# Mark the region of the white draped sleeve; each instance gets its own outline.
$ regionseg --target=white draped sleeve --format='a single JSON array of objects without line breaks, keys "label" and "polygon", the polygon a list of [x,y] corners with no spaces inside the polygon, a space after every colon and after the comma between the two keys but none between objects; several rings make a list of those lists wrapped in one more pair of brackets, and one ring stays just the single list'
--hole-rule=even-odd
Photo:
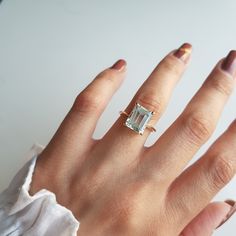
[{"label": "white draped sleeve", "polygon": [[0,194],[0,235],[3,236],[9,235],[14,236],[22,235],[27,236],[69,236],[71,235],[76,236],[79,227],[79,223],[70,210],[57,203],[55,194],[45,189],[42,189],[32,196],[28,192],[29,190],[38,154],[44,149],[38,145],[34,145],[28,154],[32,157],[31,158],[16,175],[11,182],[8,188]]}]

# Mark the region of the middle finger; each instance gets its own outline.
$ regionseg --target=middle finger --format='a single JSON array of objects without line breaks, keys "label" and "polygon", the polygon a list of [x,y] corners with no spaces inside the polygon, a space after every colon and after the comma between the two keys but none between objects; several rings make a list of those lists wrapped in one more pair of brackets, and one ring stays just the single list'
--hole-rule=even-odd
[{"label": "middle finger", "polygon": [[[191,49],[191,45],[185,42],[179,49],[172,52],[165,57],[158,65],[137,92],[125,111],[129,114],[132,110],[136,102],[150,111],[154,111],[155,112],[148,124],[154,125],[162,115],[169,100],[173,90],[176,84],[180,78],[186,67],[189,61],[190,57]],[[102,145],[114,144],[116,150],[120,150],[126,154],[124,155],[119,155],[119,159],[121,159],[122,163],[126,163],[136,159],[141,150],[143,150],[143,146],[150,132],[148,129],[145,129],[144,134],[141,136],[136,133],[132,130],[124,126],[123,124],[127,118],[127,117],[121,115],[115,123],[103,138],[102,141]]]}]

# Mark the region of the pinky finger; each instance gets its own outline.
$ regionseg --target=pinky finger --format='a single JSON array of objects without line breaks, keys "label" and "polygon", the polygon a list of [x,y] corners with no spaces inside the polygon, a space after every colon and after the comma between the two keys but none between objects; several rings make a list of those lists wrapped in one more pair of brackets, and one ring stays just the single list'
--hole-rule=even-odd
[{"label": "pinky finger", "polygon": [[198,235],[205,236],[211,236],[216,228],[220,225],[223,220],[231,209],[230,205],[224,202],[213,202],[208,205],[190,222],[185,228],[180,235],[181,236],[194,236]]}]

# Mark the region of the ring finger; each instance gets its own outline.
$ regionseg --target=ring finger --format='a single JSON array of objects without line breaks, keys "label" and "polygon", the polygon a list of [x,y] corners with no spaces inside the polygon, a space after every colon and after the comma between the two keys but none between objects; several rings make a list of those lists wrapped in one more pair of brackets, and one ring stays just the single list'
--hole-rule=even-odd
[{"label": "ring finger", "polygon": [[[191,52],[191,44],[184,43],[179,49],[172,52],[165,57],[157,66],[153,71],[149,77],[143,84],[137,92],[125,110],[125,112],[129,115],[137,102],[139,104],[148,110],[155,112],[149,121],[149,124],[153,126],[156,123],[163,113],[165,109],[170,98],[174,88],[184,71],[189,61]],[[121,162],[131,161],[137,158],[137,154],[142,150],[143,150],[143,146],[150,132],[147,128],[142,136],[139,135],[132,130],[128,128],[123,125],[126,121],[127,117],[121,115],[110,129],[103,138],[103,144],[107,146],[107,143],[115,143],[114,146],[120,150],[125,150],[126,154],[129,152],[133,155],[123,155],[125,159]]]}]

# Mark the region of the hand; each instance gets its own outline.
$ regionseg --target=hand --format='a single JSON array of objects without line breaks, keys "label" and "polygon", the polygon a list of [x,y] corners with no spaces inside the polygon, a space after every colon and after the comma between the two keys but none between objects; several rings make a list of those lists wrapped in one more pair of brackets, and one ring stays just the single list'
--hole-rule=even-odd
[{"label": "hand", "polygon": [[[187,164],[202,145],[206,142],[213,132],[224,106],[234,87],[236,74],[236,52],[232,50],[226,58],[219,61],[202,86],[189,103],[183,112],[152,146],[146,148],[144,144],[151,131],[147,128],[142,136],[123,125],[127,117],[121,115],[107,133],[99,140],[94,140],[92,136],[98,120],[112,96],[121,84],[125,76],[126,64],[125,60],[120,60],[111,67],[100,73],[77,97],[71,109],[50,142],[38,158],[30,193],[34,194],[43,187],[56,194],[58,202],[71,210],[80,223],[78,235],[103,235],[143,235],[174,236],[179,235],[182,231],[189,232],[189,227],[193,227],[213,209],[208,204],[218,191],[226,185],[235,174],[236,166],[236,122],[233,122],[225,132],[197,162],[183,171]],[[178,49],[170,53],[162,60],[137,92],[125,111],[129,114],[137,102],[148,109],[155,112],[149,123],[153,126],[159,120],[165,109],[175,86],[189,63],[191,51],[191,45],[185,44]],[[229,209],[229,205],[217,209],[225,215]],[[220,220],[216,219],[210,227],[216,227]],[[211,235],[212,228],[205,231],[205,235]]]}]

